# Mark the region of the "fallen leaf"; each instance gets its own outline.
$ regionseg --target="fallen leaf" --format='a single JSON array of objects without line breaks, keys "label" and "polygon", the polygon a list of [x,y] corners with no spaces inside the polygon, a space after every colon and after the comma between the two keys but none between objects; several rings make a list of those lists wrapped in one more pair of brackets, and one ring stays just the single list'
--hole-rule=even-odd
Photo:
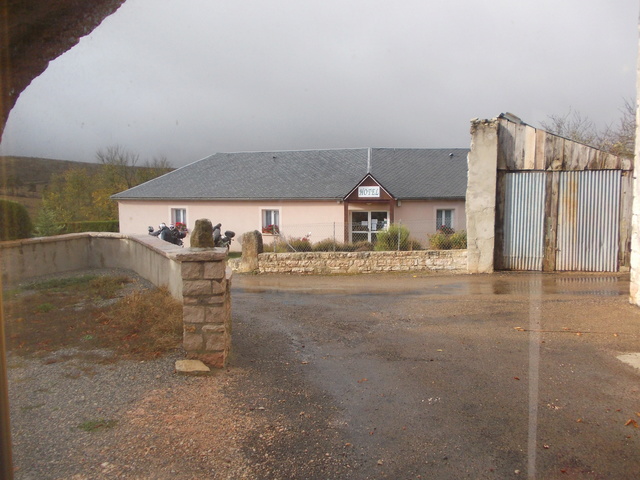
[{"label": "fallen leaf", "polygon": [[520,380],[520,378],[518,377],[514,377],[513,376],[514,380]]},{"label": "fallen leaf", "polygon": [[367,378],[363,378],[359,380],[358,379],[357,383],[362,383],[368,381],[368,379]]},{"label": "fallen leaf", "polygon": [[632,426],[636,428],[639,428],[638,422],[633,419],[629,419],[625,424],[625,426]]}]

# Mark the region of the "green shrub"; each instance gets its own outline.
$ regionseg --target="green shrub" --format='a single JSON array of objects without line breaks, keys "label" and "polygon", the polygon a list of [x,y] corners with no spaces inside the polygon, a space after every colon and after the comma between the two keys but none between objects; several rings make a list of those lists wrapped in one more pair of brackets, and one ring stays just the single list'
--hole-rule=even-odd
[{"label": "green shrub", "polygon": [[357,242],[344,244],[344,250],[342,251],[349,252],[360,252],[373,251],[374,247],[373,243],[368,241],[363,240]]},{"label": "green shrub", "polygon": [[56,235],[60,234],[64,228],[64,224],[61,224],[55,211],[45,207],[40,209],[36,218],[35,227],[35,234],[40,237]]},{"label": "green shrub", "polygon": [[25,207],[18,203],[6,200],[0,200],[0,241],[21,239],[30,237],[33,230],[33,226],[28,213]]},{"label": "green shrub", "polygon": [[67,222],[60,233],[71,233],[94,232],[119,232],[119,224],[118,220],[107,220],[105,221],[87,221]]},{"label": "green shrub", "polygon": [[297,252],[308,252],[312,250],[311,244],[308,238],[289,238],[288,243],[290,248]]},{"label": "green shrub", "polygon": [[404,248],[400,248],[403,250],[413,251],[416,250],[422,250],[425,248],[424,247],[420,241],[410,238],[409,238],[407,242],[404,244]]},{"label": "green shrub", "polygon": [[327,252],[340,251],[341,246],[331,238],[328,238],[315,243],[314,243],[312,247],[312,251],[317,252]]},{"label": "green shrub", "polygon": [[439,232],[429,236],[429,248],[432,250],[444,250],[451,249],[452,245],[451,236],[441,232]]},{"label": "green shrub", "polygon": [[406,226],[399,224],[390,224],[386,230],[377,232],[376,237],[376,242],[374,247],[376,251],[408,250],[411,250],[414,244],[410,239],[410,232]]},{"label": "green shrub", "polygon": [[450,238],[451,242],[451,249],[467,249],[467,231],[460,231],[452,234]]}]

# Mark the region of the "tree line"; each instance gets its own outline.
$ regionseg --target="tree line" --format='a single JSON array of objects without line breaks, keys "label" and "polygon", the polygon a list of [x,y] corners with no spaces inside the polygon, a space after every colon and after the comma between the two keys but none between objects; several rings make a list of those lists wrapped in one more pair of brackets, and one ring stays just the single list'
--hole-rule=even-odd
[{"label": "tree line", "polygon": [[26,212],[19,212],[14,205],[4,206],[0,209],[4,234],[0,236],[2,240],[28,237],[30,233],[40,237],[75,231],[67,229],[70,224],[86,222],[93,222],[91,230],[95,230],[97,221],[117,226],[118,214],[117,202],[109,198],[114,194],[128,189],[169,172],[173,169],[166,157],[158,157],[141,164],[139,156],[119,146],[111,146],[96,152],[96,159],[100,167],[89,172],[85,167],[74,167],[53,176],[42,196],[42,202],[35,219],[30,219]]},{"label": "tree line", "polygon": [[577,111],[571,110],[563,115],[549,115],[546,121],[541,122],[541,127],[549,132],[599,149],[621,157],[633,158],[635,150],[636,116],[636,106],[634,101],[626,99],[620,110],[620,118],[615,123],[598,128],[593,120]]}]

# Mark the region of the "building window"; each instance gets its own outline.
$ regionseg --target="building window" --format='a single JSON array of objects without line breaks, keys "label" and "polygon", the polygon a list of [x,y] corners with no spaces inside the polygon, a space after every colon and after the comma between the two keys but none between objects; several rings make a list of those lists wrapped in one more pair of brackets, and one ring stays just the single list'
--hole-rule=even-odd
[{"label": "building window", "polygon": [[271,234],[279,234],[280,228],[279,214],[279,210],[271,209],[262,210],[262,233]]},{"label": "building window", "polygon": [[453,223],[454,209],[436,209],[436,230],[453,230]]},{"label": "building window", "polygon": [[186,217],[186,209],[184,208],[172,208],[171,211],[171,223],[175,225],[177,223],[181,223],[185,225],[186,225],[187,222]]}]

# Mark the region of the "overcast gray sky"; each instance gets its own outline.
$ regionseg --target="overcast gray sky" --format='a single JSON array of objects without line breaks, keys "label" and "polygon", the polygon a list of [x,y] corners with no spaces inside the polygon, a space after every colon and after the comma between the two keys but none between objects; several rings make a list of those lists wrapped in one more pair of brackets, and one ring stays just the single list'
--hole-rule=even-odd
[{"label": "overcast gray sky", "polygon": [[0,153],[94,162],[96,150],[117,144],[140,156],[141,161],[164,155],[176,168],[217,152],[359,147],[470,147],[469,122],[472,118],[491,118],[509,110],[536,127],[551,114],[565,114],[572,108],[602,125],[617,121],[625,99],[635,99],[639,1],[633,0],[182,0],[130,0],[69,52],[58,58],[22,94],[10,116],[0,148]]}]

